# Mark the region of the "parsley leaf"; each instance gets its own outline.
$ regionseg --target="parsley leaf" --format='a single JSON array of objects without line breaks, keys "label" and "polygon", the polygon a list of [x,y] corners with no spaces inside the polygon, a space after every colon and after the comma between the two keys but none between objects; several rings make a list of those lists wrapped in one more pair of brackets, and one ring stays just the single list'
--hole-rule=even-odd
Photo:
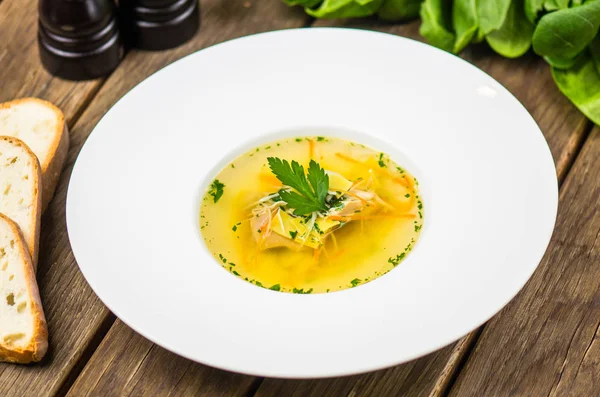
[{"label": "parsley leaf", "polygon": [[226,186],[217,179],[215,179],[212,183],[208,192],[209,195],[213,197],[214,204],[215,202],[216,204],[223,194],[223,188]]},{"label": "parsley leaf", "polygon": [[268,162],[272,172],[282,183],[294,189],[296,191],[287,191],[283,189],[279,191],[280,198],[286,202],[289,207],[294,209],[294,215],[305,215],[317,211],[323,211],[327,210],[325,199],[329,188],[329,177],[321,167],[312,159],[308,169],[308,179],[305,174],[304,169],[298,162],[292,161],[291,165],[287,160],[282,160],[278,158],[268,157]]}]

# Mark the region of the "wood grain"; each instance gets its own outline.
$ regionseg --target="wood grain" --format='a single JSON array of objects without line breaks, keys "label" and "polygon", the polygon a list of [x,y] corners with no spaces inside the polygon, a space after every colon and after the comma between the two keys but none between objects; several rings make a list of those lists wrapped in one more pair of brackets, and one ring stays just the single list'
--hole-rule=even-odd
[{"label": "wood grain", "polygon": [[[0,102],[26,96],[38,97],[51,101],[63,110],[68,124],[72,126],[102,83],[102,79],[83,82],[74,82],[55,78],[43,69],[39,59],[37,45],[37,0],[5,0],[0,3]],[[52,379],[56,378],[58,382],[63,375],[64,363],[68,363],[72,356],[63,354],[75,340],[63,339],[62,330],[71,325],[71,321],[90,308],[82,301],[71,312],[62,307],[64,294],[68,295],[74,286],[68,272],[49,273],[55,266],[54,261],[65,262],[69,260],[68,253],[61,257],[51,258],[47,253],[48,242],[57,245],[68,246],[63,222],[54,222],[56,208],[54,204],[55,211],[48,211],[42,222],[41,230],[40,263],[38,269],[38,278],[40,282],[40,291],[46,315],[49,321],[51,351],[41,364],[28,366],[20,366],[9,364],[0,364],[0,396],[37,396],[36,390],[44,390],[47,381],[51,389],[54,385]],[[54,348],[56,340],[65,340],[58,353]],[[62,239],[53,239],[57,236],[64,235]],[[76,336],[76,328],[70,331]],[[70,298],[77,301],[76,295]],[[72,267],[72,261],[68,269]]]},{"label": "wood grain", "polygon": [[40,62],[37,44],[37,0],[5,0],[0,5],[0,102],[8,101],[19,97],[32,96],[48,100],[62,109],[68,121],[72,122],[79,114],[100,86],[102,79],[79,82],[66,81],[52,76],[43,68]]},{"label": "wood grain", "polygon": [[[563,179],[583,140],[588,122],[562,95],[554,85],[549,69],[542,59],[529,55],[517,60],[505,59],[492,52],[486,46],[477,46],[469,48],[462,57],[488,73],[511,91],[535,118],[548,141],[555,160],[559,179]],[[343,396],[370,396],[375,395],[398,396],[441,396],[446,393],[475,342],[479,331],[475,331],[456,343],[433,354],[406,364],[372,374],[331,380],[318,380],[284,381],[273,379],[265,379],[256,395],[261,397],[290,395],[297,396],[316,396],[320,395]],[[398,25],[392,25],[374,20],[362,21],[317,21],[314,26],[341,26],[373,29],[423,41],[418,32],[419,21]],[[415,367],[423,370],[423,376],[415,377]]]},{"label": "wood grain", "polygon": [[[129,52],[117,70],[108,78],[86,110],[81,114],[71,131],[71,149],[69,153],[67,168],[61,177],[55,198],[42,222],[48,232],[42,238],[40,263],[38,267],[38,279],[50,330],[50,350],[46,359],[41,365],[30,367],[4,366],[0,375],[0,390],[3,396],[50,396],[66,392],[83,366],[106,332],[113,318],[104,305],[97,299],[78,269],[69,244],[66,228],[65,211],[67,187],[73,163],[86,139],[97,122],[118,99],[140,81],[164,66],[194,51],[231,38],[269,30],[303,26],[308,20],[304,14],[279,3],[259,2],[236,0],[204,0],[202,4],[202,28],[193,40],[178,48],[162,52],[150,52],[134,51]],[[84,377],[79,389],[72,392],[76,395],[82,390],[89,390]],[[136,388],[132,388],[132,393],[142,393],[143,382]],[[105,395],[106,390],[90,390],[92,394]],[[201,374],[212,373],[194,370],[191,374]],[[160,365],[166,361],[159,358],[154,361]],[[152,349],[152,354],[162,354],[160,350]],[[84,373],[90,374],[96,370],[92,367]],[[21,85],[27,76],[21,76]],[[210,383],[205,383],[206,388],[210,388]],[[120,372],[126,369],[114,368]],[[165,367],[157,372],[169,369]],[[197,378],[190,382],[199,382]]]},{"label": "wood grain", "polygon": [[[0,366],[0,390],[3,396],[45,396],[65,392],[79,368],[104,334],[113,318],[89,288],[76,266],[68,243],[64,215],[66,193],[70,167],[61,180],[55,201],[43,221],[48,232],[44,234],[41,251],[45,257],[40,263],[40,286],[48,317],[51,335],[51,350],[45,363],[30,367]],[[117,320],[69,392],[69,396],[90,395],[250,395],[257,385],[255,378],[232,374],[192,363],[153,345]],[[302,26],[309,20],[299,10],[289,9],[277,2],[207,0],[202,2],[202,31],[189,43],[176,49],[158,53],[132,51],[108,80],[77,122],[72,132],[73,148],[68,156],[71,165],[93,127],[115,101],[145,77],[169,63],[193,51],[227,39],[262,31]],[[465,54],[466,58],[491,74],[513,92],[533,114],[548,140],[562,179],[583,138],[586,121],[558,92],[543,61],[533,57],[512,61],[503,59],[478,46]],[[95,94],[101,82],[71,83],[55,79],[32,65],[36,62],[35,25],[34,1],[12,0],[0,2],[0,65],[0,77],[11,76],[0,80],[0,99],[23,95],[36,95],[53,101],[65,109],[70,121],[78,118],[83,105]],[[448,386],[475,338],[472,334],[466,339],[423,358],[401,366],[360,376],[316,381],[297,381],[265,380],[256,394],[261,396],[314,395],[367,395],[440,395]],[[593,333],[586,333],[589,349],[577,374],[570,383],[557,384],[556,390],[561,391],[569,384],[596,385],[592,380],[595,360],[594,352],[600,349],[592,338]],[[390,25],[368,20],[359,22],[335,22],[341,25],[381,30],[418,39],[416,24]],[[4,37],[14,38],[16,44],[4,44]],[[15,18],[21,18],[19,27],[15,23]]]},{"label": "wood grain", "polygon": [[254,377],[230,373],[191,362],[157,346],[137,334],[121,322],[117,320],[82,374],[67,395],[77,397],[100,396],[104,397],[117,396],[193,396],[200,395],[213,396],[246,396],[252,391],[257,381]]},{"label": "wood grain", "polygon": [[561,191],[556,229],[549,248],[538,269],[522,291],[505,309],[488,323],[451,392],[453,396],[473,395],[500,396],[589,396],[598,395],[600,388],[600,372],[598,368],[600,357],[599,334],[600,316],[600,131],[597,127],[589,137],[569,174]]}]

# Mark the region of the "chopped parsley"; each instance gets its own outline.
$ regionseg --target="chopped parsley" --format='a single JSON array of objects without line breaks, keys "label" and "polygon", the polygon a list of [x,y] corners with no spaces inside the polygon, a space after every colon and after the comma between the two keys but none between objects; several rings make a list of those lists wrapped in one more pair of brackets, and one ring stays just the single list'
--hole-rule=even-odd
[{"label": "chopped parsley", "polygon": [[404,195],[404,197],[409,198],[410,198],[410,193],[409,195],[408,193]]},{"label": "chopped parsley", "polygon": [[325,141],[325,138],[320,136],[315,139],[319,142]]},{"label": "chopped parsley", "polygon": [[293,288],[293,291],[291,292],[298,294],[308,294],[312,293],[313,289],[314,288],[312,288],[308,290],[304,291],[304,289],[301,289]]},{"label": "chopped parsley", "polygon": [[280,284],[276,284],[272,286],[268,289],[276,291],[280,291],[281,287],[280,289]]},{"label": "chopped parsley", "polygon": [[381,168],[387,167],[384,161],[384,153],[380,153],[379,156],[378,163]]},{"label": "chopped parsley", "polygon": [[235,232],[237,231],[237,225],[235,225],[232,227],[232,231]]},{"label": "chopped parsley", "polygon": [[289,233],[293,241],[295,239],[298,233],[298,231],[290,231]]},{"label": "chopped parsley", "polygon": [[225,185],[222,183],[217,179],[215,179],[212,183],[209,190],[209,195],[213,197],[214,204],[215,203],[219,202],[218,201],[222,196]]},{"label": "chopped parsley", "polygon": [[407,253],[403,252],[394,257],[390,257],[388,260],[388,262],[392,264],[393,266],[397,266],[404,258],[406,254]]},{"label": "chopped parsley", "polygon": [[353,287],[354,287],[361,283],[361,280],[357,278],[354,279],[350,282],[352,286]]}]

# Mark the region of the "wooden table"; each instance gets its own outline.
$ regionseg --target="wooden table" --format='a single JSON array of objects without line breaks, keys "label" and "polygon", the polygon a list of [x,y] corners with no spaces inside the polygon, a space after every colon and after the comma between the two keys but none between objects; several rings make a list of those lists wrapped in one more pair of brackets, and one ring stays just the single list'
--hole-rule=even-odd
[{"label": "wooden table", "polygon": [[318,26],[347,26],[378,30],[421,40],[417,22],[406,24],[386,24],[373,20],[349,21],[315,21],[299,10],[286,7],[277,0],[202,0],[202,28],[192,41],[176,49],[162,52],[129,51],[120,66],[109,77],[85,82],[69,82],[50,76],[40,65],[37,49],[37,0],[0,0],[0,102],[23,96],[36,96],[52,101],[64,110],[71,130],[72,148],[55,197],[43,219],[38,279],[49,326],[51,350],[41,364],[30,366],[0,364],[0,396],[34,397],[39,396],[315,396],[595,396],[600,394],[600,130],[589,122],[557,91],[545,61],[531,55],[515,60],[502,59],[484,46],[470,47],[462,56],[504,84],[531,112],[548,140],[556,163],[561,190],[556,229],[549,248],[537,271],[517,297],[486,325],[457,342],[418,360],[392,368],[357,376],[320,380],[285,380],[254,377],[230,373],[191,362],[162,349],[137,334],[113,316],[91,290],[78,269],[68,242],[65,217],[65,197],[73,164],[82,145],[98,121],[115,102],[142,79],[186,54],[238,36],[279,29]]}]

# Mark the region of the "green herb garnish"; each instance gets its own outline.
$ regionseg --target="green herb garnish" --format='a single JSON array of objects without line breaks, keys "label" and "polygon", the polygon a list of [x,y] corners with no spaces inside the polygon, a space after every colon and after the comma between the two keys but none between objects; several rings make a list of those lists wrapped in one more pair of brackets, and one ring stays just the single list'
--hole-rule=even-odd
[{"label": "green herb garnish", "polygon": [[312,293],[313,289],[314,288],[312,288],[308,290],[304,291],[304,289],[301,289],[293,288],[293,291],[291,292],[298,294],[308,294]]},{"label": "green herb garnish", "polygon": [[289,233],[293,241],[295,239],[298,233],[298,231],[290,231]]},{"label": "green herb garnish", "polygon": [[378,161],[379,166],[382,168],[386,167],[386,165],[384,161],[384,153],[380,153]]},{"label": "green herb garnish", "polygon": [[[397,266],[404,258],[406,254],[404,253],[406,252],[403,252],[395,257],[390,257],[388,260],[388,262],[392,264],[393,266]],[[404,250],[407,251],[407,249]]]},{"label": "green herb garnish", "polygon": [[280,291],[280,284],[276,284],[272,286],[268,289],[276,291]]},{"label": "green herb garnish", "polygon": [[353,287],[354,287],[361,283],[361,280],[357,278],[354,279],[350,282],[352,286]]},{"label": "green herb garnish", "polygon": [[218,201],[222,196],[225,185],[222,183],[217,179],[215,179],[212,183],[209,190],[209,195],[213,197],[214,204],[215,203],[219,202]]},{"label": "green herb garnish", "polygon": [[268,157],[268,162],[272,172],[283,184],[295,189],[295,191],[287,191],[283,189],[279,191],[280,198],[287,203],[289,207],[294,209],[294,215],[305,215],[317,211],[327,211],[325,199],[329,188],[329,177],[316,161],[311,160],[308,169],[308,174],[306,175],[303,167],[297,161],[292,161],[291,165],[287,160],[282,160],[278,158]]}]

